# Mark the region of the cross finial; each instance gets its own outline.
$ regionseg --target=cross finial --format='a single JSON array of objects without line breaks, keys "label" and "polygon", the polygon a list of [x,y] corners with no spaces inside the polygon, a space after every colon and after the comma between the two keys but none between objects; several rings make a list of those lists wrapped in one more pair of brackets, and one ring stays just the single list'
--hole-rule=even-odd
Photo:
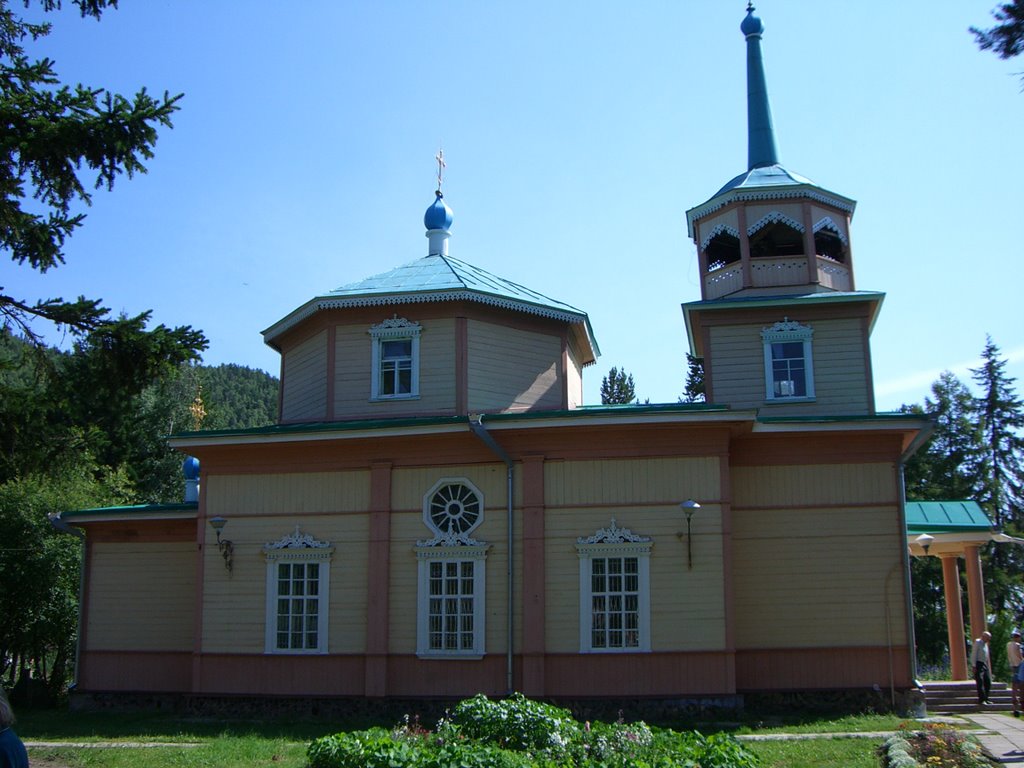
[{"label": "cross finial", "polygon": [[443,180],[443,172],[446,165],[443,155],[443,149],[440,148],[435,158],[438,164],[437,183],[437,190],[440,194]]},{"label": "cross finial", "polygon": [[749,12],[754,10],[753,0],[748,0],[747,11]]}]

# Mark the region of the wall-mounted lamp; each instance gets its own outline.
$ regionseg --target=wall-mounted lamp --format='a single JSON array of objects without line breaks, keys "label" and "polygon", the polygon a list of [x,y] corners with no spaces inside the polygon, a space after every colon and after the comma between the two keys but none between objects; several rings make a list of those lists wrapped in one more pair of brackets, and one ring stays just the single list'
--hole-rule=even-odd
[{"label": "wall-mounted lamp", "polygon": [[934,537],[926,533],[920,535],[915,539],[915,543],[919,545],[923,549],[925,556],[927,556],[931,545],[934,541]]},{"label": "wall-mounted lamp", "polygon": [[[686,517],[687,527],[686,533],[688,561],[688,570],[692,570],[692,553],[691,520],[695,511],[701,508],[700,504],[690,498],[679,505]],[[678,538],[683,538],[683,533],[681,532],[677,533]]]},{"label": "wall-mounted lamp", "polygon": [[218,547],[224,560],[226,569],[231,573],[233,565],[233,541],[226,539],[222,539],[221,533],[227,521],[224,517],[217,516],[209,519],[209,523],[216,533]]}]

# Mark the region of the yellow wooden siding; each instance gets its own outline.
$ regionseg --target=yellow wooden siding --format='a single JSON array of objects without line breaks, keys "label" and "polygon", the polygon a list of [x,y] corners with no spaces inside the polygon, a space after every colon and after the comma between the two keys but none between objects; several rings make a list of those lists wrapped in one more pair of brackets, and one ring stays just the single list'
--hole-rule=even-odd
[{"label": "yellow wooden siding", "polygon": [[[490,510],[507,508],[507,468],[502,462],[493,464],[437,467],[396,468],[392,474],[392,509],[404,511],[411,510],[422,510],[425,495],[441,478],[449,478],[457,481],[463,479],[468,480],[482,493],[489,517],[495,513]],[[514,499],[521,499],[521,472],[515,472]]]},{"label": "yellow wooden siding", "polygon": [[906,644],[904,584],[896,507],[734,511],[734,595],[737,648],[777,648]]},{"label": "yellow wooden siding", "polygon": [[713,457],[627,459],[580,461],[551,461],[544,464],[546,503],[551,506],[600,504],[681,502],[687,499],[717,499],[720,495],[718,459]]},{"label": "yellow wooden siding", "polygon": [[514,412],[535,409],[557,409],[562,407],[562,362],[561,339],[557,336],[515,329],[474,320],[468,323],[468,402],[470,411],[493,412]]},{"label": "yellow wooden siding", "polygon": [[582,368],[579,362],[579,357],[573,345],[570,345],[570,350],[568,356],[567,383],[567,391],[568,409],[576,408],[583,404],[583,373]]},{"label": "yellow wooden siding", "polygon": [[327,365],[326,330],[321,332],[286,352],[283,357],[282,417],[284,421],[309,420],[320,420],[325,418],[327,401]]},{"label": "yellow wooden siding", "polygon": [[372,343],[368,326],[337,326],[335,340],[335,394],[334,398],[335,418],[344,419],[356,416],[378,418],[443,411],[453,411],[455,407],[455,319],[446,318],[423,321],[419,347],[419,397],[414,399],[402,399],[371,401]]},{"label": "yellow wooden siding", "polygon": [[653,651],[714,649],[722,647],[725,641],[723,568],[720,507],[710,505],[701,508],[691,522],[693,569],[688,570],[685,532],[685,518],[675,504],[668,506],[640,509],[629,507],[565,509],[547,512],[545,530],[546,623],[546,648],[553,653],[576,653],[580,648],[579,557],[576,547],[578,538],[593,536],[600,528],[607,528],[614,517],[618,526],[651,539],[650,574],[651,646]]},{"label": "yellow wooden siding", "polygon": [[193,646],[193,620],[195,597],[196,544],[189,542],[163,543],[95,543],[91,549],[87,636],[88,650],[191,651]]},{"label": "yellow wooden siding", "polygon": [[212,531],[207,535],[205,562],[203,648],[206,652],[264,653],[265,648],[267,563],[263,550],[265,544],[275,542],[293,533],[297,524],[302,532],[322,541],[329,541],[335,549],[330,561],[330,571],[328,648],[330,653],[361,653],[365,650],[368,576],[368,517],[364,515],[315,516],[305,520],[291,516],[231,519],[223,534],[234,542],[233,570],[229,573],[225,568]]},{"label": "yellow wooden siding", "polygon": [[764,346],[760,335],[765,325],[713,326],[710,330],[712,348],[711,369],[715,402],[736,407],[760,407],[767,415],[867,414],[869,401],[868,380],[865,374],[865,341],[860,319],[816,320],[807,324],[813,329],[812,352],[815,398],[813,402],[772,402],[766,400],[764,361]]},{"label": "yellow wooden siding", "polygon": [[349,471],[284,474],[211,475],[205,480],[207,487],[207,515],[230,517],[234,515],[281,515],[332,512],[353,512],[369,509],[370,472],[362,470]]},{"label": "yellow wooden siding", "polygon": [[898,493],[893,465],[888,463],[779,466],[742,466],[732,468],[733,503],[736,508],[826,505],[848,504],[850,499],[856,499],[863,504],[897,504]]},{"label": "yellow wooden siding", "polygon": [[799,203],[783,203],[779,202],[760,205],[750,205],[746,207],[746,216],[747,226],[751,227],[758,223],[764,217],[775,213],[779,213],[787,217],[801,226],[803,226],[803,216],[802,205]]}]

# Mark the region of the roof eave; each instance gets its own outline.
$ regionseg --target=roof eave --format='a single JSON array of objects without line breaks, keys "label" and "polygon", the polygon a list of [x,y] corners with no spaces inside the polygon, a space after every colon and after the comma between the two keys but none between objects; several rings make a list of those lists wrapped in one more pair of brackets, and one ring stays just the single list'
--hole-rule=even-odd
[{"label": "roof eave", "polygon": [[694,222],[734,202],[756,201],[806,197],[839,208],[852,217],[856,207],[856,201],[812,184],[802,183],[753,187],[736,187],[717,194],[705,202],[686,211],[688,234],[691,239],[695,237]]}]

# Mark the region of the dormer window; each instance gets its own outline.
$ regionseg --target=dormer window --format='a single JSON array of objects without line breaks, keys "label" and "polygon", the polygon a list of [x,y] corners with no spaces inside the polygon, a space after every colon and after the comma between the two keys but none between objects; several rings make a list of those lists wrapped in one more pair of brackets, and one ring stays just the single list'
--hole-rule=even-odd
[{"label": "dormer window", "polygon": [[396,316],[370,328],[372,343],[372,371],[371,400],[407,399],[419,397],[419,337],[422,329],[420,325]]},{"label": "dormer window", "polygon": [[813,331],[810,327],[786,319],[762,330],[766,386],[766,401],[809,400],[814,398],[812,347],[811,343]]}]

